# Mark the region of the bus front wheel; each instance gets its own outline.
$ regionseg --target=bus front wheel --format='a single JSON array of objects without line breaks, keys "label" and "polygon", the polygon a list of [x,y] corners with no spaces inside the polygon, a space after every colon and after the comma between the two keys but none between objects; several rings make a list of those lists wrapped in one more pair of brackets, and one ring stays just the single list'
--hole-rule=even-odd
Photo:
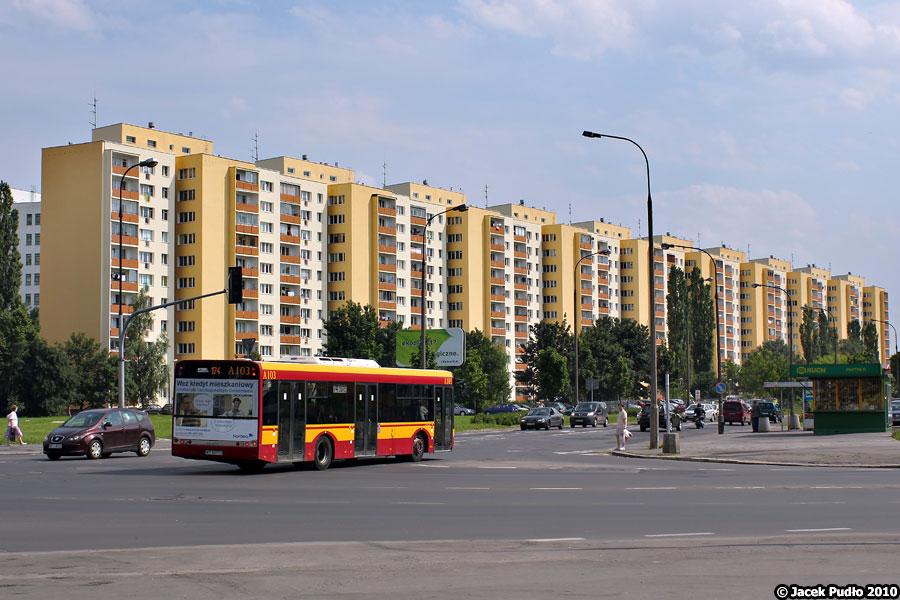
[{"label": "bus front wheel", "polygon": [[417,462],[421,461],[425,453],[427,443],[423,435],[421,433],[415,437],[413,444],[412,453],[410,457],[412,462]]},{"label": "bus front wheel", "polygon": [[330,439],[326,437],[321,437],[316,444],[314,464],[317,470],[326,470],[331,464],[333,457],[333,448]]}]

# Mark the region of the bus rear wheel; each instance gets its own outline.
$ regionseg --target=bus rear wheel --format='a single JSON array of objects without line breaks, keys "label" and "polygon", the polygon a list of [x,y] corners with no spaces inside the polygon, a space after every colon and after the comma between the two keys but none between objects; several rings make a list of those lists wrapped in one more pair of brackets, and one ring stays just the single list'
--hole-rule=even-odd
[{"label": "bus rear wheel", "polygon": [[326,437],[322,437],[318,441],[315,448],[315,455],[314,462],[316,469],[321,471],[329,468],[333,458],[333,448],[330,439]]}]

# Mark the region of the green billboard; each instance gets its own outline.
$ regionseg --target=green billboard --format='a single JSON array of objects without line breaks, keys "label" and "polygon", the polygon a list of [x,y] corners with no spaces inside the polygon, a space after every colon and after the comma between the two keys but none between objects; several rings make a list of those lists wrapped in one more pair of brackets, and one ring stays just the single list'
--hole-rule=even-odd
[{"label": "green billboard", "polygon": [[[426,344],[435,351],[437,367],[461,366],[465,360],[465,332],[460,328],[451,328],[449,329],[427,329],[426,334]],[[412,365],[414,355],[420,351],[422,336],[421,330],[398,330],[396,338],[396,355],[395,359],[398,366],[405,366],[419,367],[419,364]]]}]

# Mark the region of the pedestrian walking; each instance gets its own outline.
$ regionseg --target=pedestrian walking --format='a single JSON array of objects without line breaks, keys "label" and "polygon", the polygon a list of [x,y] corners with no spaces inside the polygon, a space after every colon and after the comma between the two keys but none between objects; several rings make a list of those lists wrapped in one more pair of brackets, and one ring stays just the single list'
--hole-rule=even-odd
[{"label": "pedestrian walking", "polygon": [[618,404],[619,411],[618,415],[616,432],[617,446],[616,450],[620,451],[624,450],[628,438],[631,434],[627,429],[627,424],[628,416],[623,403]]},{"label": "pedestrian walking", "polygon": [[17,405],[13,405],[11,411],[7,416],[8,426],[6,434],[7,445],[9,445],[17,440],[19,441],[20,445],[27,445],[23,440],[23,435],[21,430],[18,425]]},{"label": "pedestrian walking", "polygon": [[751,415],[751,423],[753,432],[759,432],[760,408],[757,401],[755,399],[752,403],[750,415]]}]

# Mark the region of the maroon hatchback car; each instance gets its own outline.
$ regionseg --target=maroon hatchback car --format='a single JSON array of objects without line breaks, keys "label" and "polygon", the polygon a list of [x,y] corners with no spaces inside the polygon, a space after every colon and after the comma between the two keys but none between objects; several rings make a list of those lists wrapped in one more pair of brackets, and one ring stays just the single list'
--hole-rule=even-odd
[{"label": "maroon hatchback car", "polygon": [[83,455],[90,459],[106,457],[115,452],[134,452],[139,456],[147,456],[155,442],[155,433],[153,424],[144,412],[136,409],[113,409],[93,409],[80,412],[49,433],[43,443],[43,451],[49,460],[56,460],[63,456],[78,456]]},{"label": "maroon hatchback car", "polygon": [[736,422],[739,422],[742,426],[746,423],[750,423],[751,420],[749,408],[745,402],[741,401],[727,401],[723,403],[723,422],[727,422],[732,425]]}]

